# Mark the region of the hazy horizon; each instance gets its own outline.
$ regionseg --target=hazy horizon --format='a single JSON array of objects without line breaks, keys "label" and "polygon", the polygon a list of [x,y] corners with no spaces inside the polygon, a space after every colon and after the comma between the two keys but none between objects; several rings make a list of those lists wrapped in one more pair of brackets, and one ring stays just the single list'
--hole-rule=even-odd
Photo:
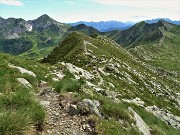
[{"label": "hazy horizon", "polygon": [[135,0],[137,1],[131,0],[35,0],[0,0],[0,16],[4,18],[8,18],[12,17],[17,18],[22,18],[26,20],[31,20],[35,19],[44,14],[48,15],[59,22],[70,23],[82,21],[92,22],[107,21],[117,21],[126,22],[128,21],[133,22],[137,22],[145,20],[149,20],[159,18],[168,18],[172,20],[180,20],[180,0],[170,0],[172,1],[164,0]]}]

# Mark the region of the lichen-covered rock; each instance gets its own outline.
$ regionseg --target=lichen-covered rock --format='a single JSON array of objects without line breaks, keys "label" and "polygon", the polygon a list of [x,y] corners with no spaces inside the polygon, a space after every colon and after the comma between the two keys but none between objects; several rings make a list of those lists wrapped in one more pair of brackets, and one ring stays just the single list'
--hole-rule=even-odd
[{"label": "lichen-covered rock", "polygon": [[130,112],[131,111],[133,113],[135,121],[136,121],[136,126],[138,127],[139,131],[143,133],[143,135],[151,135],[149,126],[145,123],[141,117],[130,107],[128,108]]},{"label": "lichen-covered rock", "polygon": [[27,88],[32,88],[32,86],[26,79],[22,78],[17,78],[17,81]]},{"label": "lichen-covered rock", "polygon": [[160,108],[154,105],[155,106],[149,106],[145,108],[146,110],[152,113],[163,121],[164,121],[169,125],[170,125],[175,128],[179,130],[180,130],[180,118],[179,116],[175,116],[171,113],[164,109],[160,109]]},{"label": "lichen-covered rock", "polygon": [[78,106],[79,110],[83,113],[93,113],[98,116],[98,117],[102,119],[103,117],[99,111],[98,106],[99,108],[100,104],[99,101],[87,99],[84,99],[84,100],[78,103]]},{"label": "lichen-covered rock", "polygon": [[73,75],[74,73],[74,75],[76,79],[80,79],[80,77],[83,77],[87,79],[92,79],[94,76],[90,73],[87,71],[74,65],[70,63],[66,63],[66,65],[69,70]]},{"label": "lichen-covered rock", "polygon": [[23,75],[25,73],[34,77],[36,77],[36,76],[33,72],[28,70],[21,67],[15,66],[11,64],[9,64],[10,69],[11,68],[15,68],[19,70],[19,73],[20,71]]}]

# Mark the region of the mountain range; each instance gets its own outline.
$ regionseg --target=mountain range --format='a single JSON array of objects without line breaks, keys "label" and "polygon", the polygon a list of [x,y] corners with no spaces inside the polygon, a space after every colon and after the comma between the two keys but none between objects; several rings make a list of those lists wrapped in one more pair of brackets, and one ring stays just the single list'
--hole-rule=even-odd
[{"label": "mountain range", "polygon": [[21,19],[11,18],[5,19],[1,18],[0,21],[0,34],[1,36],[0,41],[0,49],[3,52],[18,55],[24,53],[25,56],[29,56],[29,55],[33,57],[40,56],[47,53],[46,52],[47,50],[53,48],[51,47],[56,46],[57,43],[70,26],[66,24],[60,23],[56,21],[47,15],[43,15],[38,18],[34,20],[24,21],[26,20],[19,18]]},{"label": "mountain range", "polygon": [[179,91],[180,87],[180,45],[180,26],[162,19],[147,21],[143,21],[135,24],[128,29],[103,32],[85,24],[79,24],[75,26],[58,22],[47,15],[43,15],[36,19],[27,21],[23,19],[10,18],[6,19],[0,18],[0,121],[0,135],[18,134],[23,135],[39,134],[47,135],[54,134],[59,135],[63,134],[68,135],[74,134],[81,135],[172,135],[180,135],[180,95]]},{"label": "mountain range", "polygon": [[[129,21],[125,22],[117,21],[108,21],[92,22],[80,21],[78,22],[72,23],[68,23],[72,26],[75,26],[81,24],[85,24],[86,26],[90,26],[102,32],[107,32],[115,30],[125,30],[129,28],[135,24],[139,22],[133,22]],[[149,20],[145,20],[146,23],[157,23],[160,19],[161,21],[161,19],[173,24],[180,25],[180,21],[173,21],[168,18],[157,18],[155,19]]]}]

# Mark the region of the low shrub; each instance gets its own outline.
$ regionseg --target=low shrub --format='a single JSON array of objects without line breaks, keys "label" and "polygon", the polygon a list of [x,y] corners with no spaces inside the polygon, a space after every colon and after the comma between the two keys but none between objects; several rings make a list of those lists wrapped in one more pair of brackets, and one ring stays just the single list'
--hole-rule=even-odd
[{"label": "low shrub", "polygon": [[33,125],[31,119],[27,114],[23,113],[24,114],[17,112],[19,111],[8,111],[6,112],[0,113],[0,135],[24,135],[27,131],[29,134],[32,130],[33,132]]}]

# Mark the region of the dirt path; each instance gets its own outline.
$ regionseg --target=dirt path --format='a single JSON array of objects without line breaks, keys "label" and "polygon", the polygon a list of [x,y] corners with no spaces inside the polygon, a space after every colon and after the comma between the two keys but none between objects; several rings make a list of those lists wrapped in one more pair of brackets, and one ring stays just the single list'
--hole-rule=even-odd
[{"label": "dirt path", "polygon": [[81,116],[71,116],[66,112],[68,111],[64,109],[60,106],[59,99],[59,94],[53,90],[51,89],[53,88],[43,87],[45,88],[41,88],[40,87],[41,91],[39,94],[40,101],[46,111],[46,117],[44,130],[41,135],[88,135],[84,130],[82,127],[83,125],[83,121],[86,121],[85,117]]}]

